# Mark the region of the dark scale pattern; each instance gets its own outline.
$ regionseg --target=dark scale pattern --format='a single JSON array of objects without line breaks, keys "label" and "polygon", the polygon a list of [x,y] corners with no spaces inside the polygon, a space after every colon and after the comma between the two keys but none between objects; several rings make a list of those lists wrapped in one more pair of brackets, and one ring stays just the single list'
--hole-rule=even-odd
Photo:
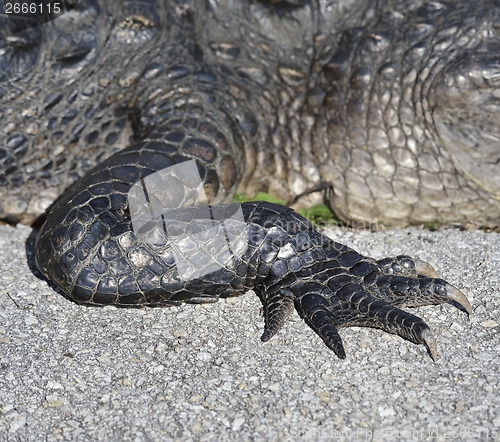
[{"label": "dark scale pattern", "polygon": [[[181,302],[213,302],[220,297],[239,295],[253,289],[263,303],[266,326],[261,340],[266,341],[280,330],[294,306],[307,323],[340,358],[346,355],[337,329],[352,325],[376,327],[401,336],[415,343],[425,343],[434,359],[436,355],[435,343],[428,326],[419,318],[402,311],[400,307],[443,303],[451,299],[461,302],[470,313],[470,308],[465,297],[443,280],[419,275],[417,267],[424,273],[433,273],[428,266],[405,256],[377,261],[362,256],[353,250],[330,240],[317,231],[312,224],[290,209],[275,204],[259,202],[241,204],[245,221],[233,221],[231,228],[243,235],[246,245],[242,254],[234,254],[228,258],[215,255],[207,262],[200,261],[199,266],[219,264],[218,269],[187,280],[181,276],[168,239],[156,229],[151,230],[145,239],[139,239],[130,229],[130,220],[125,216],[110,217],[115,223],[103,224],[98,218],[100,207],[94,201],[100,201],[105,190],[115,192],[106,185],[85,186],[99,190],[91,198],[85,187],[81,192],[85,197],[75,196],[72,201],[87,207],[95,214],[96,220],[84,227],[79,223],[66,225],[65,220],[52,225],[50,217],[38,237],[37,260],[42,271],[53,280],[75,301],[95,305],[144,306],[177,305]],[[196,207],[173,214],[178,223],[176,235],[181,235],[201,218]],[[195,259],[210,235],[193,239],[185,251],[188,256]],[[234,206],[212,206],[213,213],[221,213]],[[126,226],[122,233],[115,235],[110,232],[122,225]],[[115,162],[111,159],[103,168],[112,173],[106,166]]]},{"label": "dark scale pattern", "polygon": [[[244,0],[231,2],[158,0],[139,1],[81,0],[65,17],[13,36],[5,16],[0,18],[0,219],[28,224],[50,207],[36,244],[38,268],[74,301],[94,305],[153,306],[208,302],[254,290],[262,301],[265,320],[263,342],[271,338],[283,325],[293,308],[339,357],[346,357],[338,329],[354,325],[377,327],[417,343],[425,343],[435,359],[436,345],[427,324],[401,308],[455,301],[471,311],[465,296],[438,276],[430,266],[406,256],[375,261],[330,240],[290,209],[266,203],[243,203],[243,219],[224,222],[224,235],[231,244],[231,253],[211,247],[213,231],[202,228],[202,208],[190,208],[168,213],[169,237],[158,227],[132,232],[129,193],[130,187],[163,168],[195,160],[212,213],[222,215],[233,208],[221,203],[239,190],[251,195],[262,190],[287,200],[325,182],[333,186],[329,201],[338,216],[347,221],[403,225],[439,221],[495,225],[500,217],[499,193],[498,66],[500,17],[498,0],[416,1],[405,0],[332,2],[327,0]],[[168,186],[170,204],[180,199],[178,182]],[[178,239],[184,253],[176,253]],[[152,199],[162,190],[154,188]]]}]

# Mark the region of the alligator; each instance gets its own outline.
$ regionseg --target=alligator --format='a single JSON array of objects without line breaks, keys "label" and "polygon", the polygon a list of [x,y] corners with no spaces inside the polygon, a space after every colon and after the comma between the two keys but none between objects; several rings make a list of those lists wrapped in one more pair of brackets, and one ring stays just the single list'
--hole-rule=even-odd
[{"label": "alligator", "polygon": [[[472,312],[466,297],[424,262],[404,256],[375,261],[329,239],[293,210],[269,203],[249,202],[239,205],[243,218],[217,225],[227,233],[228,225],[237,242],[231,253],[209,256],[206,272],[182,275],[174,257],[173,242],[156,227],[143,238],[133,228],[128,196],[131,188],[162,169],[194,160],[207,198],[218,202],[210,206],[213,212],[232,213],[233,204],[220,204],[242,189],[249,195],[263,191],[288,199],[328,184],[328,202],[337,216],[347,222],[399,226],[432,222],[496,225],[500,217],[499,126],[500,2],[493,0],[441,2],[432,1],[298,0],[176,0],[112,1],[67,1],[70,11],[43,25],[12,34],[5,18],[0,24],[0,109],[2,146],[0,150],[0,217],[8,222],[30,223],[47,211],[36,245],[36,259],[41,272],[75,302],[96,305],[176,305],[182,302],[209,302],[254,290],[264,305],[265,329],[262,340],[268,340],[282,327],[293,308],[340,358],[345,356],[338,328],[356,325],[376,327],[426,346],[433,358],[437,357],[435,341],[426,322],[400,308],[454,301]],[[193,206],[176,219],[184,242],[201,212]],[[192,241],[191,258],[206,256],[205,242]],[[310,194],[311,201],[324,195]]]}]

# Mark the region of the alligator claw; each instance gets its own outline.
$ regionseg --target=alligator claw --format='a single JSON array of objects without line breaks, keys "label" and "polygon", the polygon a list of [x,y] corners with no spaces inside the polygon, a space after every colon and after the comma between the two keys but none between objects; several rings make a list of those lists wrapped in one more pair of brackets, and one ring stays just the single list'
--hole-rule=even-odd
[{"label": "alligator claw", "polygon": [[439,278],[439,275],[433,267],[429,264],[424,261],[417,259],[413,259],[417,273],[423,276],[425,276],[431,278]]},{"label": "alligator claw", "polygon": [[429,329],[427,329],[422,332],[421,336],[425,343],[434,362],[437,360],[437,348],[436,341],[432,333]]},{"label": "alligator claw", "polygon": [[307,323],[340,358],[346,358],[341,339],[337,330],[343,327],[360,326],[378,328],[390,333],[396,334],[416,344],[425,344],[433,361],[437,360],[437,348],[436,341],[428,325],[420,318],[404,311],[400,307],[413,307],[445,303],[451,300],[462,306],[470,316],[472,310],[469,302],[462,292],[438,276],[437,272],[428,263],[405,256],[383,259],[376,262],[346,249],[334,263],[327,263],[322,271],[316,263],[314,275],[315,283],[310,282],[299,290],[291,288],[297,298],[295,303],[297,310]]},{"label": "alligator claw", "polygon": [[449,299],[457,303],[465,309],[469,316],[472,314],[472,308],[468,300],[464,294],[459,290],[450,284],[448,284],[448,295]]},{"label": "alligator claw", "polygon": [[293,298],[287,289],[283,289],[274,294],[270,294],[264,286],[263,288],[254,290],[260,299],[263,305],[265,326],[264,332],[261,337],[261,342],[266,342],[270,339],[281,329],[293,310],[294,306]]}]

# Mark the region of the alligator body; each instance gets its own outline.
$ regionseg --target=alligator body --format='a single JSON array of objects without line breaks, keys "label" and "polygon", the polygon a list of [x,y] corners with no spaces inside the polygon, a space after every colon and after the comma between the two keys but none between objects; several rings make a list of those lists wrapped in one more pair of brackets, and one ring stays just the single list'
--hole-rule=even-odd
[{"label": "alligator body", "polygon": [[205,112],[208,101],[224,146],[207,133],[209,146],[185,148],[189,156],[211,164],[219,176],[211,181],[211,192],[231,196],[238,190],[251,195],[262,190],[288,200],[323,181],[332,184],[331,207],[345,221],[403,225],[437,221],[497,225],[500,214],[499,134],[499,5],[497,1],[414,2],[399,0],[376,2],[359,0],[323,1],[274,1],[252,0],[113,2],[82,1],[68,14],[26,33],[11,35],[5,18],[0,28],[1,129],[0,172],[0,218],[31,223],[59,194],[98,162],[164,123],[167,111],[197,105]]},{"label": "alligator body", "polygon": [[169,305],[184,301],[203,302],[253,289],[263,301],[266,326],[263,341],[278,331],[293,306],[338,356],[345,356],[337,329],[347,325],[374,326],[426,345],[435,358],[435,344],[426,323],[398,308],[455,300],[471,312],[466,298],[421,262],[405,256],[376,262],[325,238],[301,217],[286,208],[262,203],[243,203],[240,235],[247,248],[218,261],[218,271],[184,279],[175,264],[171,244],[160,235],[149,242],[140,241],[132,229],[127,194],[131,187],[160,169],[195,159],[207,196],[229,197],[238,189],[250,194],[263,190],[288,199],[326,181],[332,188],[330,203],[337,215],[347,221],[402,225],[434,221],[485,224],[497,224],[500,212],[498,101],[499,97],[500,17],[498,1],[408,2],[273,0],[148,1],[106,2],[82,0],[70,12],[47,24],[10,36],[5,21],[1,26],[0,78],[1,82],[0,216],[10,222],[30,222],[64,192],[51,207],[37,243],[37,261],[41,271],[75,301],[92,304]]}]

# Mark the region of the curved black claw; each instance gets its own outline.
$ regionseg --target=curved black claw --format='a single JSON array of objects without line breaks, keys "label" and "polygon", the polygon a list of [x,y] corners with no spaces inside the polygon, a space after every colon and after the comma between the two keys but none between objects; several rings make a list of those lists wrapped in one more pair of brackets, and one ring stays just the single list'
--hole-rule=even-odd
[{"label": "curved black claw", "polygon": [[345,358],[345,352],[337,329],[342,327],[359,326],[378,328],[390,333],[396,334],[416,344],[425,344],[433,360],[437,359],[437,349],[435,340],[429,327],[422,319],[397,308],[364,292],[352,292],[347,300],[340,302],[330,302],[322,296],[315,294],[305,295],[300,302],[299,312],[311,328],[322,338],[326,345],[334,351],[339,358]]},{"label": "curved black claw", "polygon": [[283,289],[271,295],[264,286],[263,286],[260,290],[254,289],[263,304],[265,327],[263,335],[261,337],[261,341],[265,342],[272,338],[282,327],[288,318],[294,307],[293,297],[291,292]]},{"label": "curved black claw", "polygon": [[[323,240],[309,241],[308,246],[311,250],[304,253],[304,243],[297,240],[288,244],[272,267],[273,271],[266,277],[265,283],[255,288],[264,306],[265,330],[261,339],[266,342],[282,327],[294,305],[301,317],[339,358],[345,358],[346,354],[338,330],[343,327],[358,326],[377,328],[399,336],[416,344],[424,344],[433,360],[437,359],[437,348],[435,339],[428,325],[420,318],[405,311],[400,308],[446,303],[452,301],[459,304],[471,315],[472,309],[465,295],[449,283],[437,276],[437,272],[428,264],[404,255],[377,261],[363,256],[347,247]],[[308,239],[318,240],[313,235]]]},{"label": "curved black claw", "polygon": [[377,291],[382,291],[383,297],[393,298],[396,304],[404,306],[412,307],[435,304],[440,304],[448,301],[452,301],[463,307],[469,315],[473,312],[471,306],[465,295],[455,287],[439,277],[434,268],[427,263],[418,259],[411,258],[405,255],[402,255],[395,258],[387,258],[377,261],[381,271],[386,276],[379,276],[376,281]]},{"label": "curved black claw", "polygon": [[339,336],[335,322],[335,317],[331,311],[331,306],[326,299],[319,295],[310,294],[303,297],[301,301],[299,313],[305,321],[321,338],[330,349],[334,351],[337,356],[342,359],[346,358],[345,352],[340,335]]},{"label": "curved black claw", "polygon": [[415,278],[403,276],[385,275],[381,275],[366,287],[374,297],[383,299],[391,304],[401,307],[415,307],[429,305],[441,304],[449,301],[453,301],[459,304],[471,315],[471,307],[466,297],[457,289],[443,279],[422,277]]}]

